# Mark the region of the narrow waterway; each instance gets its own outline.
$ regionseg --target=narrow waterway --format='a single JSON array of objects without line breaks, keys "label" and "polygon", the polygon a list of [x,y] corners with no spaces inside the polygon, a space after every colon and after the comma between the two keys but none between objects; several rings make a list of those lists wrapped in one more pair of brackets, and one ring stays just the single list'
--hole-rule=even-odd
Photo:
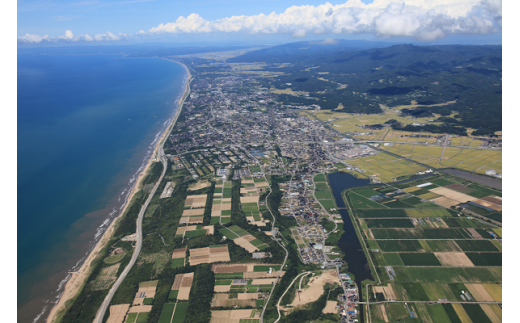
[{"label": "narrow waterway", "polygon": [[[340,209],[339,212],[344,220],[343,228],[345,232],[339,240],[338,247],[344,252],[345,256],[343,260],[347,261],[348,271],[355,275],[355,282],[361,292],[361,282],[366,279],[374,280],[369,268],[367,259],[361,245],[350,217],[346,209]],[[348,188],[366,186],[370,184],[369,179],[359,179],[347,173],[338,172],[329,175],[329,179],[333,193],[335,199],[338,207],[342,208],[346,207],[342,197],[341,192]],[[362,308],[360,305],[358,318],[360,322],[364,322],[364,317]],[[362,301],[362,292],[359,296],[359,301]]]}]

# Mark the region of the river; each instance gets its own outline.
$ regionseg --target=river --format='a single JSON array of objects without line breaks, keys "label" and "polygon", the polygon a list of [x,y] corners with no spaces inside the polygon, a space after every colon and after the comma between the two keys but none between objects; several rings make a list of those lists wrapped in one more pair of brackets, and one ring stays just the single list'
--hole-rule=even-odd
[{"label": "river", "polygon": [[[338,247],[344,252],[345,256],[343,259],[347,262],[349,272],[355,276],[355,282],[361,292],[361,282],[366,279],[374,280],[369,268],[367,259],[357,235],[350,217],[346,209],[338,209],[344,221],[343,227],[344,233],[339,240]],[[347,173],[338,172],[329,175],[329,180],[337,206],[340,208],[346,207],[341,194],[345,189],[355,187],[366,186],[370,184],[369,179],[359,179]],[[364,322],[363,310],[360,306],[358,316],[359,322]],[[359,295],[359,301],[362,301],[362,292]]]}]

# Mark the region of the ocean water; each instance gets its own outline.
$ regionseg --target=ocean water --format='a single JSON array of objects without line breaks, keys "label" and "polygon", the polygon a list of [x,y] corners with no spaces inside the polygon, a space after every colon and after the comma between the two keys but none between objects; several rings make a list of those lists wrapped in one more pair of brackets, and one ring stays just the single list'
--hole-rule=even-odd
[{"label": "ocean water", "polygon": [[113,217],[117,216],[139,171],[150,154],[154,144],[173,116],[183,92],[187,74],[183,66],[177,63],[157,58],[128,58],[112,55],[40,55],[18,54],[18,85],[17,162],[18,172],[17,203],[18,247],[17,252],[18,322],[43,322],[62,291],[69,271],[77,270],[88,253],[99,239]]}]

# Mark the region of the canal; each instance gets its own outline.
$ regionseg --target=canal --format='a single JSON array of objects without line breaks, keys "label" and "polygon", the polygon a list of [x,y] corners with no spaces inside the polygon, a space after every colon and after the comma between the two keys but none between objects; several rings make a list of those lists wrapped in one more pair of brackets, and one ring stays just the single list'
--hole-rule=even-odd
[{"label": "canal", "polygon": [[[362,301],[361,282],[366,279],[374,280],[366,257],[356,233],[354,226],[346,209],[338,209],[344,222],[343,227],[344,233],[339,240],[338,247],[344,252],[345,256],[343,260],[347,262],[348,269],[355,277],[355,281],[359,290],[359,301]],[[329,174],[329,180],[336,203],[339,208],[344,208],[346,206],[342,197],[341,192],[348,188],[366,186],[370,184],[369,179],[359,179],[347,173],[341,172]],[[363,310],[360,305],[358,318],[359,322],[364,322]]]}]

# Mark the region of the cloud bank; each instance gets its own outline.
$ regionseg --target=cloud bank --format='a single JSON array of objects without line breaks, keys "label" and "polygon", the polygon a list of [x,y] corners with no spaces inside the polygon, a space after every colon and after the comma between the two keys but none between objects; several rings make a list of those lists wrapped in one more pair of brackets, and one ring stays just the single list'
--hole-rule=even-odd
[{"label": "cloud bank", "polygon": [[251,16],[235,16],[209,21],[194,12],[186,17],[180,16],[173,22],[161,24],[146,31],[142,30],[135,35],[126,36],[122,34],[114,35],[110,33],[91,37],[86,35],[68,37],[67,33],[63,36],[52,38],[47,36],[27,35],[18,38],[19,42],[63,41],[96,40],[97,36],[102,40],[117,40],[109,37],[114,36],[120,39],[142,36],[193,34],[227,34],[231,33],[244,34],[287,34],[297,38],[305,37],[309,34],[347,34],[372,33],[379,37],[412,37],[418,40],[429,41],[445,37],[450,34],[486,34],[502,31],[502,0],[375,0],[370,4],[365,4],[358,0],[350,0],[343,4],[335,5],[328,3],[317,6],[306,5],[290,7],[281,13],[260,14]]}]

